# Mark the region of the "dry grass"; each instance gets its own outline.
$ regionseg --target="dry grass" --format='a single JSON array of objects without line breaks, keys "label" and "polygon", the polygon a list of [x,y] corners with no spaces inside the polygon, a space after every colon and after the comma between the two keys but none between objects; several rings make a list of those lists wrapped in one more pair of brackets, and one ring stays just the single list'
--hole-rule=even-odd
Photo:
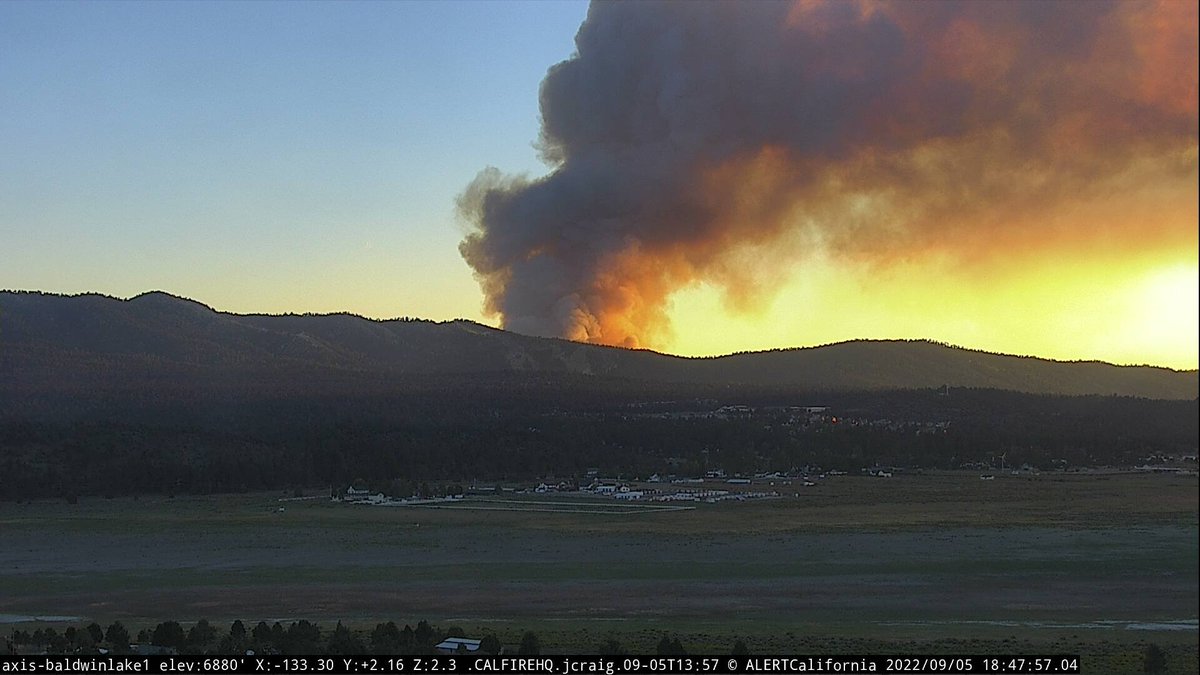
[{"label": "dry grass", "polygon": [[89,620],[150,624],[165,619],[213,621],[295,619],[414,622],[421,619],[507,633],[533,628],[564,650],[582,650],[611,634],[644,653],[666,631],[713,651],[740,636],[757,652],[849,651],[859,644],[903,645],[973,639],[1000,649],[1012,639],[1088,653],[1100,672],[1133,658],[1143,641],[1196,649],[1197,631],[1130,631],[1129,623],[1197,618],[1197,484],[1194,478],[1127,474],[1002,476],[987,482],[967,473],[882,478],[836,477],[782,500],[698,505],[694,510],[645,513],[591,513],[600,502],[567,496],[519,498],[514,511],[384,508],[335,504],[322,500],[278,502],[278,495],[250,495],[0,504],[0,614],[81,616]]}]

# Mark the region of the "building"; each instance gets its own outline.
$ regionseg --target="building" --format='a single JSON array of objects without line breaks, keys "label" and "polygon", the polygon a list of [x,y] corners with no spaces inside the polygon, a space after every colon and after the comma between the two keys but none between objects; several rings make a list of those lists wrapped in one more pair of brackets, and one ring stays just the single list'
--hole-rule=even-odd
[{"label": "building", "polygon": [[468,653],[476,653],[480,650],[481,640],[470,639],[458,637],[450,637],[435,646],[435,648],[439,653],[446,654],[455,654],[464,651]]},{"label": "building", "polygon": [[352,486],[347,488],[343,496],[343,501],[353,502],[358,501],[368,501],[371,496],[370,490],[365,488],[360,490]]}]

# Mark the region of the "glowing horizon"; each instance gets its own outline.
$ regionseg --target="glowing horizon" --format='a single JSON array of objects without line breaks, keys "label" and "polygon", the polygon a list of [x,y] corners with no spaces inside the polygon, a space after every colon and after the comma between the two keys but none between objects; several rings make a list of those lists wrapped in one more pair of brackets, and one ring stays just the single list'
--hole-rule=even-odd
[{"label": "glowing horizon", "polygon": [[1197,24],[1195,4],[802,2],[742,5],[671,3],[658,5],[594,4],[576,39],[577,54],[551,68],[541,87],[542,128],[538,142],[551,170],[537,179],[486,168],[464,190],[459,206],[470,227],[459,248],[485,294],[485,312],[517,332],[694,355],[867,337],[923,337],[995,351],[1077,359],[1170,363],[1193,369],[1197,361]]},{"label": "glowing horizon", "polygon": [[[1135,339],[1133,348],[1097,340],[1095,352],[1077,354],[1070,351],[1030,350],[1006,337],[991,341],[979,337],[975,326],[956,332],[950,329],[933,333],[922,333],[919,328],[869,329],[870,318],[845,327],[836,327],[795,339],[787,337],[789,327],[781,324],[776,331],[764,331],[756,318],[724,311],[719,293],[710,289],[694,288],[677,293],[675,303],[690,310],[711,311],[720,315],[723,329],[715,332],[737,341],[732,345],[706,338],[699,332],[690,339],[680,339],[665,348],[647,350],[670,355],[692,358],[725,356],[740,353],[809,348],[860,340],[902,340],[927,341],[970,350],[1067,362],[1100,362],[1123,366],[1149,366],[1181,371],[1198,370],[1195,352],[1176,359],[1167,348],[1139,351]],[[497,322],[483,317],[467,315],[375,312],[369,309],[370,303],[338,305],[321,303],[266,306],[242,303],[225,304],[164,287],[128,293],[87,290],[5,289],[0,290],[43,292],[74,296],[95,293],[125,300],[150,292],[161,292],[201,303],[216,311],[238,315],[349,314],[371,320],[387,321],[406,317],[439,322],[466,320],[498,328]],[[1173,294],[1180,284],[1195,276],[1197,269],[1194,263],[1147,276],[1141,290],[1151,295]],[[781,293],[776,305],[821,291],[819,287],[791,285]],[[1181,325],[1191,322],[1191,340],[1196,341],[1196,305],[1193,301],[1191,312],[1179,312],[1174,324]],[[847,300],[852,305],[878,303],[882,301],[857,294]],[[1159,359],[1145,359],[1144,354],[1161,354]],[[1188,338],[1185,332],[1175,343],[1187,342]],[[1193,300],[1198,296],[1194,284],[1190,291]],[[836,283],[835,275],[824,283]],[[914,324],[924,319],[912,317]],[[854,332],[860,325],[869,327]]]},{"label": "glowing horizon", "polygon": [[[924,339],[993,352],[1193,370],[1200,366],[1195,3],[863,3],[847,2],[602,4],[552,3],[0,3],[0,86],[14,103],[0,111],[0,288],[131,297],[156,288],[235,313],[353,313],[372,318],[467,319],[531,334],[564,335],[694,357],[811,346],[856,339]],[[488,194],[497,195],[487,219],[479,209]],[[715,26],[729,41],[706,40]]]}]

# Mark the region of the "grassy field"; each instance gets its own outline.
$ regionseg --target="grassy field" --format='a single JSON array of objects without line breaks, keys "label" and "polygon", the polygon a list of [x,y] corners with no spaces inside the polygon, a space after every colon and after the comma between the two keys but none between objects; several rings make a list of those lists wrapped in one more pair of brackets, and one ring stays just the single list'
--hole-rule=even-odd
[{"label": "grassy field", "polygon": [[760,653],[876,651],[1082,651],[1099,672],[1125,672],[1146,642],[1161,644],[1173,656],[1172,672],[1196,672],[1198,581],[1198,491],[1195,477],[1120,474],[1007,476],[981,482],[976,474],[939,474],[891,478],[836,477],[811,488],[784,488],[784,499],[697,505],[689,510],[652,509],[561,495],[465,500],[454,508],[370,507],[258,495],[0,503],[0,619],[15,627],[41,615],[142,626],[166,619],[211,621],[301,619],[369,625],[386,620],[456,624],[473,631],[490,630],[515,643],[523,630],[534,629],[553,650],[588,650],[610,635],[635,652],[650,652],[663,632],[679,635],[692,651],[725,651],[739,637]]}]

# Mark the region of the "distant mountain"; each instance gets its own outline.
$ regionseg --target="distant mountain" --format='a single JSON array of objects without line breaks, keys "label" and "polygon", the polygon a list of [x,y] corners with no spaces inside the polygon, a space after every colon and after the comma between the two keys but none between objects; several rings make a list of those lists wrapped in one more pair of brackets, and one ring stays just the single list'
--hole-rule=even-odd
[{"label": "distant mountain", "polygon": [[220,312],[194,301],[155,291],[126,300],[93,294],[69,296],[42,293],[0,291],[0,388],[54,388],[61,382],[85,383],[111,380],[168,383],[179,378],[245,376],[270,372],[273,378],[323,376],[345,378],[414,375],[464,375],[498,373],[544,377],[566,376],[714,385],[755,385],[794,388],[802,392],[932,388],[941,386],[1003,389],[1031,393],[1077,395],[1119,395],[1163,399],[1192,399],[1198,397],[1198,372],[1145,366],[1119,366],[1098,362],[1063,362],[969,350],[926,341],[859,340],[818,347],[747,353],[711,358],[691,358],[518,335],[468,321],[372,320],[348,314],[312,315],[242,315]]}]

